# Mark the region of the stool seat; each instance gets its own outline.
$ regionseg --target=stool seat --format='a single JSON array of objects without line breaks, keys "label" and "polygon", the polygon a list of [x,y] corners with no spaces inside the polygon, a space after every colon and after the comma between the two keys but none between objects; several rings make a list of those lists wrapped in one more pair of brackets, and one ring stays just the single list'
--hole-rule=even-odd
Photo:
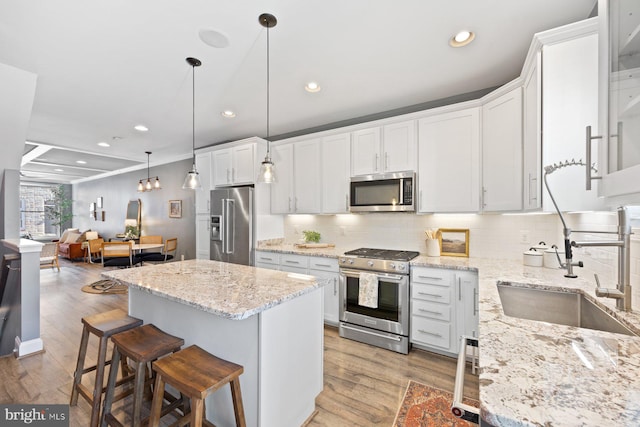
[{"label": "stool seat", "polygon": [[167,383],[176,389],[183,395],[191,399],[191,411],[175,424],[181,425],[188,421],[192,427],[199,427],[204,423],[211,425],[204,418],[204,400],[206,396],[216,391],[226,384],[230,384],[237,427],[242,427],[246,425],[241,395],[239,377],[243,372],[242,366],[214,356],[196,345],[193,345],[153,363],[152,367],[156,374],[155,392],[151,409],[150,426],[154,427],[158,426],[162,401],[160,396]]},{"label": "stool seat", "polygon": [[[106,359],[108,341],[113,335],[142,325],[142,320],[128,315],[125,311],[118,309],[87,316],[82,318],[83,329],[74,376],[70,401],[70,406],[75,406],[79,395],[89,402],[92,407],[89,427],[94,427],[98,425],[100,413],[100,407],[102,398],[105,366],[112,363]],[[87,368],[84,367],[90,333],[99,338],[98,356],[96,364]],[[81,384],[83,375],[96,370],[93,391]],[[111,370],[117,374],[117,363],[111,366]]]},{"label": "stool seat", "polygon": [[[136,427],[143,425],[141,413],[145,387],[151,385],[153,378],[148,376],[147,364],[161,357],[178,351],[184,343],[183,339],[164,332],[152,324],[147,324],[113,335],[111,339],[114,345],[112,359],[113,363],[117,363],[121,360],[129,360],[135,364],[134,375],[126,378],[125,382],[134,382],[133,395],[133,402],[132,425]],[[112,414],[112,406],[114,399],[117,372],[111,371],[107,386],[102,417],[102,425],[123,425]],[[183,404],[183,399],[170,399],[170,405],[164,408],[165,414]],[[160,405],[164,395],[164,390],[155,390],[154,394],[160,394]]]}]

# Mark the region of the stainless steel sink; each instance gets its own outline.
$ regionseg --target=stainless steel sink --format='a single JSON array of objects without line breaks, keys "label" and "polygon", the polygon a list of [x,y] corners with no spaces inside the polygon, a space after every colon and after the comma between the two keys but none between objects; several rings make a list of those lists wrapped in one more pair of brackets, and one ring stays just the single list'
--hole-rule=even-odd
[{"label": "stainless steel sink", "polygon": [[534,288],[520,287],[499,283],[497,286],[505,315],[524,319],[533,320],[623,334],[632,335],[636,334],[593,302],[587,299],[583,294],[575,292],[547,290]]}]

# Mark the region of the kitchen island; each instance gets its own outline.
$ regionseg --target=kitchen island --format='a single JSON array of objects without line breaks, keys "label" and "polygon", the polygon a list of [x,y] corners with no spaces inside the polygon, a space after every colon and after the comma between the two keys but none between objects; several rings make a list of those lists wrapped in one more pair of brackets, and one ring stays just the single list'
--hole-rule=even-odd
[{"label": "kitchen island", "polygon": [[[206,260],[190,260],[121,270],[104,272],[102,276],[129,285],[129,313],[185,340],[185,346],[196,344],[215,355],[243,366],[245,371],[240,377],[247,426],[300,426],[315,412],[315,399],[323,388],[323,292],[315,277]],[[219,427],[236,425],[229,388],[223,388],[207,398],[207,417]]]}]

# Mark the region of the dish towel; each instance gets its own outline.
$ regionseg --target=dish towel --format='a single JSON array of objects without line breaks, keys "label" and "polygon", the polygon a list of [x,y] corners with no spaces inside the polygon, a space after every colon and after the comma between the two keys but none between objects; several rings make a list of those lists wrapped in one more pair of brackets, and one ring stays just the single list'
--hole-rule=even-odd
[{"label": "dish towel", "polygon": [[376,274],[373,273],[359,272],[359,286],[358,305],[371,308],[378,308],[378,278]]}]

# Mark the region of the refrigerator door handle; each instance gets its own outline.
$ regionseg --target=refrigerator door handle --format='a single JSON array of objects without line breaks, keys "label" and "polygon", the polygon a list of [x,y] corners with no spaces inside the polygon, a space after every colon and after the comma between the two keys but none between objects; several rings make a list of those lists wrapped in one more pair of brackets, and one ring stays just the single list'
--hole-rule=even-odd
[{"label": "refrigerator door handle", "polygon": [[227,238],[226,231],[227,215],[225,207],[225,203],[226,199],[221,200],[222,205],[221,208],[221,212],[219,228],[220,237],[219,241],[221,242],[221,251],[223,254],[226,253],[225,249]]},{"label": "refrigerator door handle", "polygon": [[224,202],[226,205],[226,227],[225,234],[226,244],[224,244],[225,249],[225,253],[230,254],[234,254],[234,230],[235,226],[234,222],[235,212],[235,203],[233,199],[225,199]]}]

